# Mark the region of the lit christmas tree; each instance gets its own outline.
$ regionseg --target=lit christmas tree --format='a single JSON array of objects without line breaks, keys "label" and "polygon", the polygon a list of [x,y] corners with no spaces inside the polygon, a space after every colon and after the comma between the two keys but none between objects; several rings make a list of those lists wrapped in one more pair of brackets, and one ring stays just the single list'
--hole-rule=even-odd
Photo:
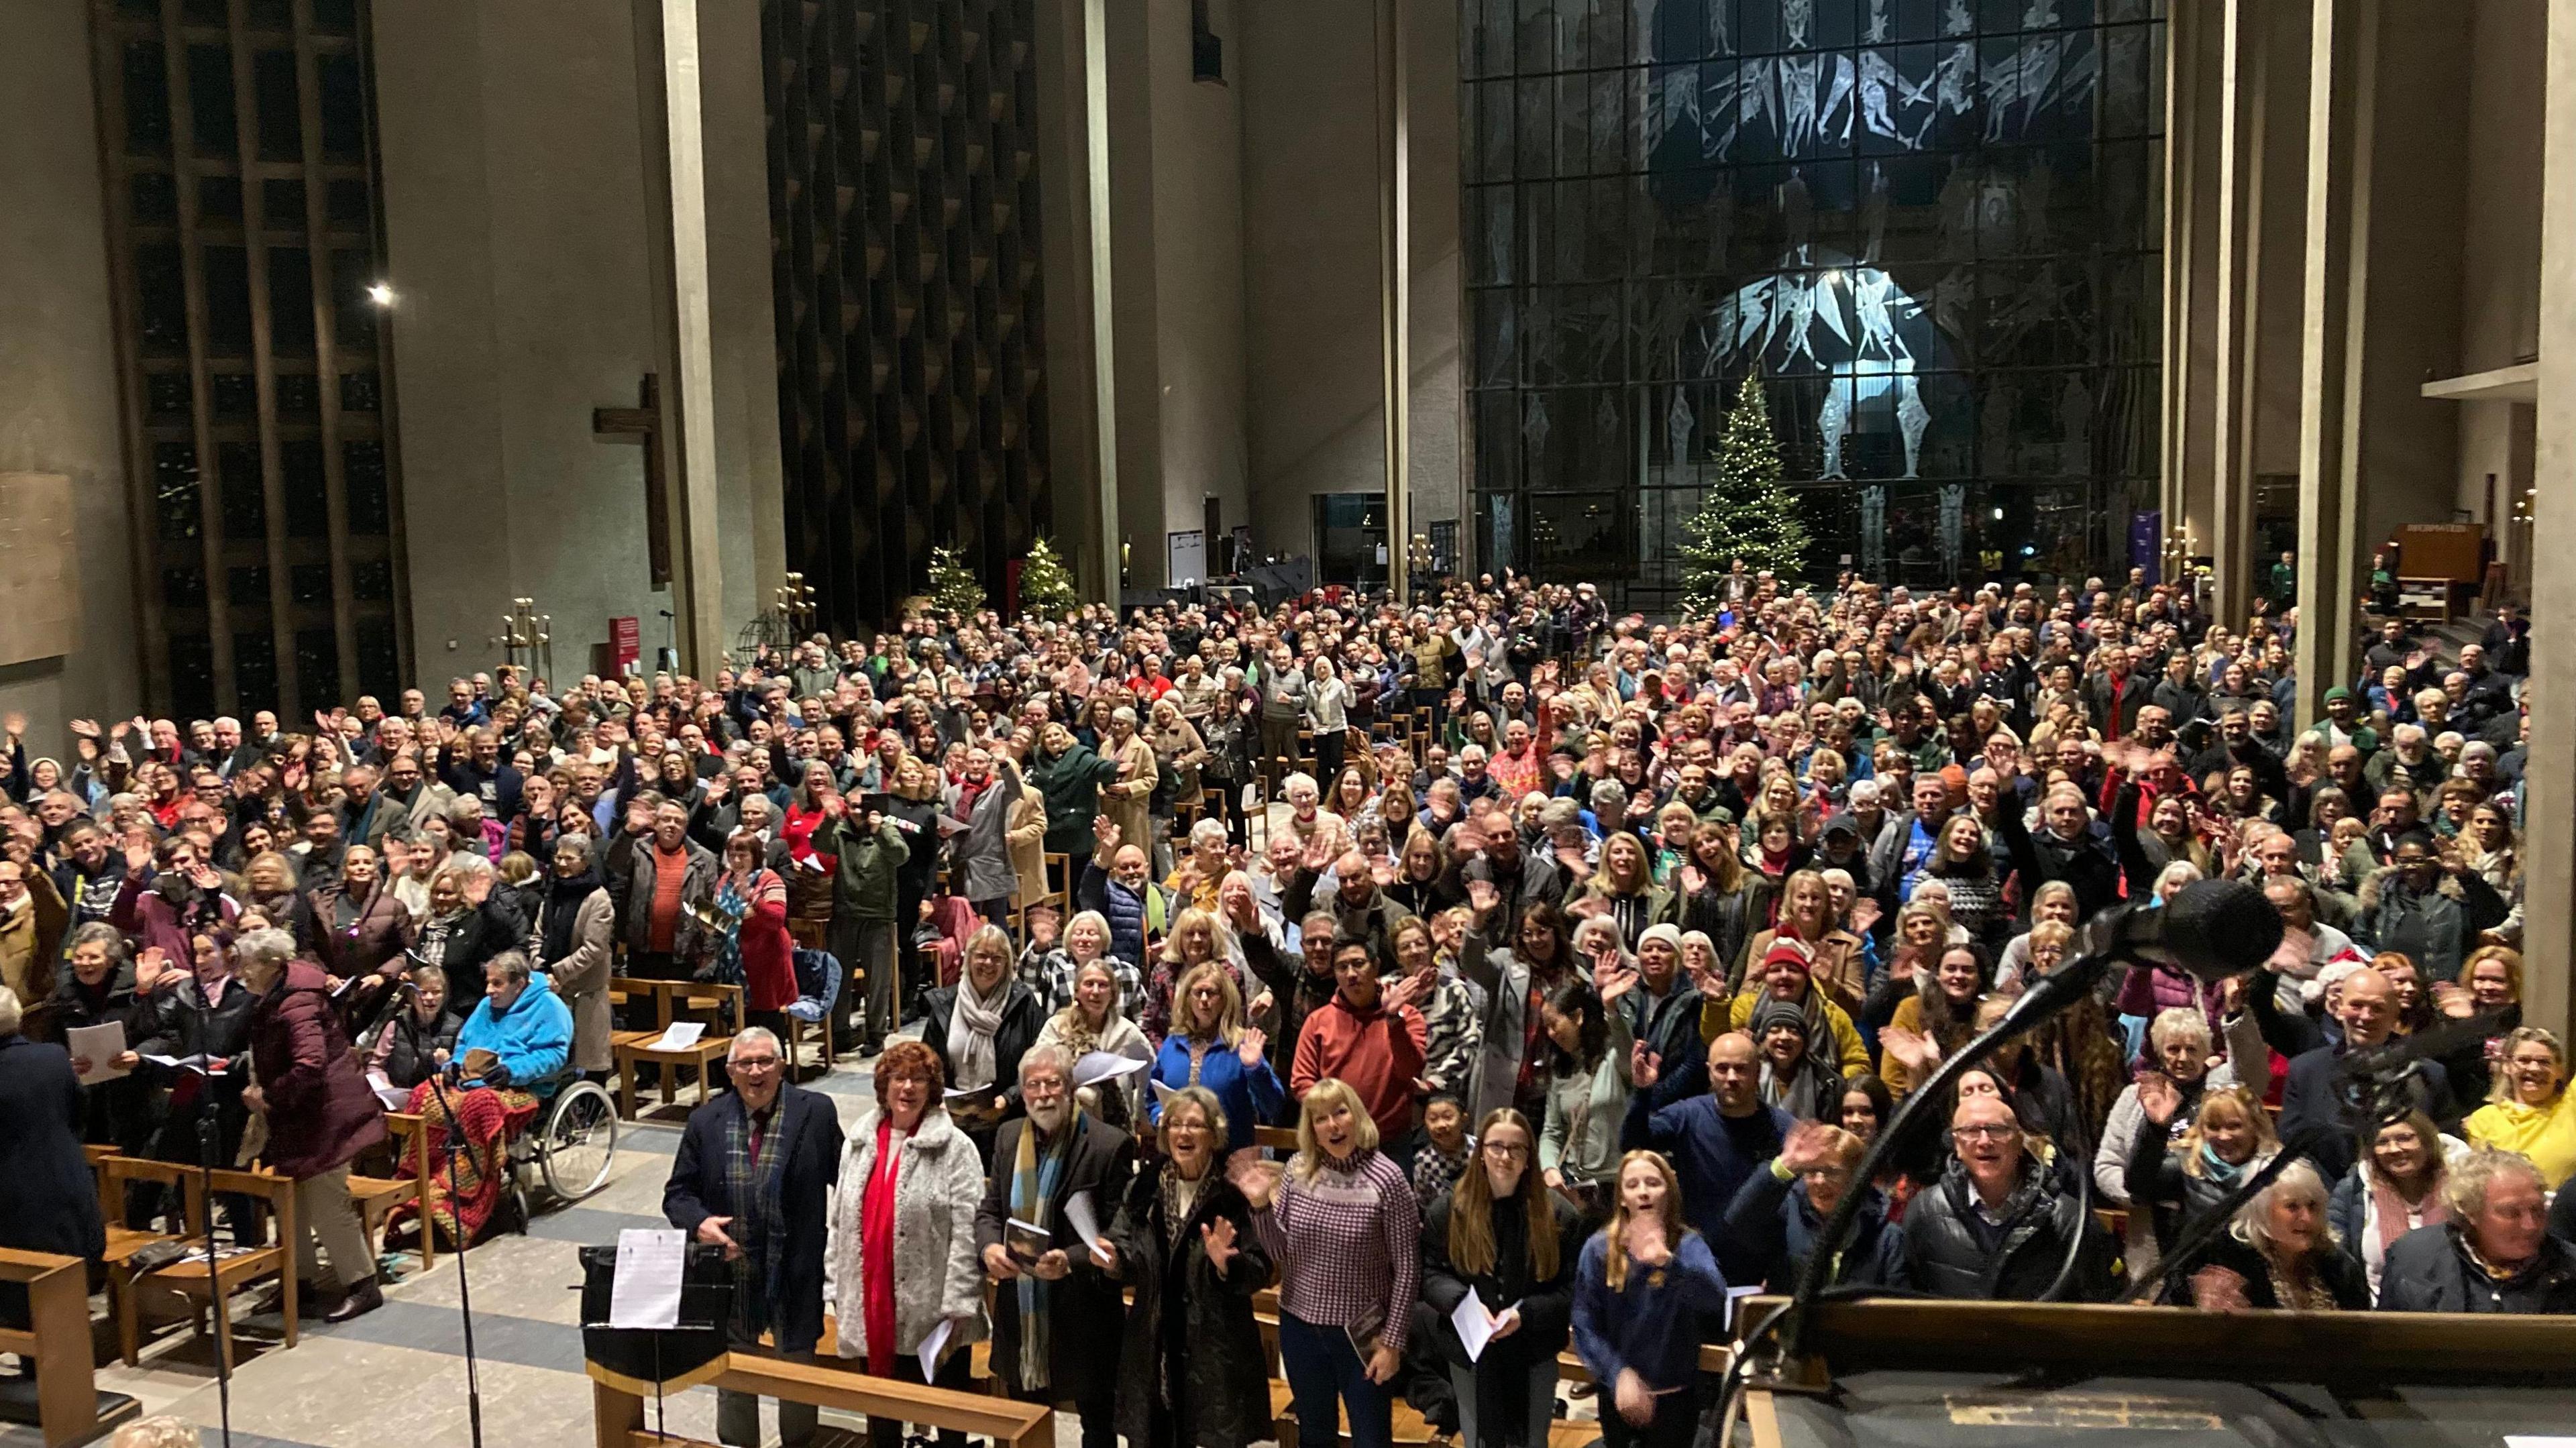
[{"label": "lit christmas tree", "polygon": [[986,593],[974,570],[959,555],[953,547],[942,545],[934,547],[929,572],[929,590],[934,606],[968,620],[985,605]]},{"label": "lit christmas tree", "polygon": [[1714,614],[1723,604],[1731,564],[1742,559],[1748,574],[1769,570],[1787,587],[1803,566],[1810,538],[1797,512],[1796,498],[1782,485],[1782,462],[1758,376],[1745,377],[1714,454],[1718,475],[1704,491],[1702,503],[1687,525],[1682,551],[1686,609],[1693,617]]},{"label": "lit christmas tree", "polygon": [[1023,564],[1020,581],[1020,599],[1023,610],[1053,620],[1060,620],[1079,606],[1079,599],[1071,574],[1049,540],[1041,535],[1033,541]]}]

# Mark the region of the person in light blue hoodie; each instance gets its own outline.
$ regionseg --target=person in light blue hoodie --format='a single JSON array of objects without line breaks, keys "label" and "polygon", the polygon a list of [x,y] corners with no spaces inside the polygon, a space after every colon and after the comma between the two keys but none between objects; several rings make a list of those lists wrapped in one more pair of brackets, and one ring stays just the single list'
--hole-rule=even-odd
[{"label": "person in light blue hoodie", "polygon": [[534,1092],[564,1071],[573,1038],[570,1008],[554,993],[547,976],[534,972],[525,953],[513,950],[500,953],[485,964],[486,995],[476,1005],[455,1042],[455,1059],[461,1063],[476,1049],[488,1050],[498,1058],[493,1065],[468,1078],[468,1084]]}]

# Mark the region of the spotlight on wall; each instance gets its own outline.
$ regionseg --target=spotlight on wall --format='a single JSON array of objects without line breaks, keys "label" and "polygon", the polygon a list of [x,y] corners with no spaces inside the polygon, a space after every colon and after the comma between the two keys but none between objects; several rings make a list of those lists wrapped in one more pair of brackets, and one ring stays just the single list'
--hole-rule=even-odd
[{"label": "spotlight on wall", "polygon": [[396,302],[396,293],[388,283],[379,282],[369,286],[367,295],[370,301],[379,308],[389,308]]}]

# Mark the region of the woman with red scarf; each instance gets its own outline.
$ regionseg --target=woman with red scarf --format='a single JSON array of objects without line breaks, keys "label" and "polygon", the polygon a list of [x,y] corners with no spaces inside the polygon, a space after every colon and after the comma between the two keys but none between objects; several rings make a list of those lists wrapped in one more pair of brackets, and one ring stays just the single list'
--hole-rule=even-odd
[{"label": "woman with red scarf", "polygon": [[[837,1326],[832,1349],[843,1359],[861,1360],[871,1375],[922,1383],[921,1350],[944,1331],[933,1385],[968,1391],[970,1345],[986,1336],[983,1313],[983,1272],[975,1240],[975,1214],[984,1194],[983,1166],[968,1136],[956,1128],[944,1106],[945,1076],[935,1051],[915,1039],[891,1041],[874,1068],[878,1114],[847,1137],[829,1220],[825,1294]],[[903,1436],[898,1420],[870,1417],[872,1448],[899,1448]],[[942,1430],[940,1448],[964,1448],[964,1433]]]},{"label": "woman with red scarf", "polygon": [[813,834],[828,817],[824,803],[837,793],[831,765],[821,760],[809,760],[782,816],[778,834],[787,847],[786,887],[791,936],[820,945],[832,916],[837,857],[814,849]]}]

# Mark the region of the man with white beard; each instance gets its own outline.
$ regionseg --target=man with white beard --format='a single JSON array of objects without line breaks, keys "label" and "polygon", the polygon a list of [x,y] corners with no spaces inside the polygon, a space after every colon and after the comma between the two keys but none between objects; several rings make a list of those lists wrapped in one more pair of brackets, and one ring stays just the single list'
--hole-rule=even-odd
[{"label": "man with white beard", "polygon": [[987,1274],[997,1285],[993,1307],[992,1368],[1013,1397],[1077,1410],[1081,1420],[1083,1448],[1116,1448],[1115,1401],[1124,1308],[1119,1283],[1107,1275],[1067,1206],[1084,1196],[1096,1241],[1126,1192],[1134,1153],[1127,1134],[1082,1112],[1073,1096],[1073,1063],[1065,1049],[1051,1043],[1034,1046],[1020,1058],[1019,1081],[1027,1116],[1004,1123],[995,1138],[986,1194],[976,1217],[977,1240]]}]

